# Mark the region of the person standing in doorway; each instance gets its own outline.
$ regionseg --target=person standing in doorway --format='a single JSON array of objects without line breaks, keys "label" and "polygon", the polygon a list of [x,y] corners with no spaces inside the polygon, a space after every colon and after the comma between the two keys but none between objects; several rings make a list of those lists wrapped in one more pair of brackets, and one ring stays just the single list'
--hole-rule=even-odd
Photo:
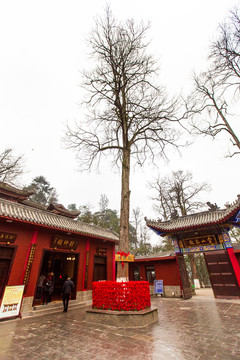
[{"label": "person standing in doorway", "polygon": [[43,283],[44,288],[43,291],[43,301],[42,305],[47,304],[50,302],[51,302],[51,298],[54,288],[54,273],[52,272],[48,274],[48,275],[45,279]]},{"label": "person standing in doorway", "polygon": [[44,285],[43,284],[46,277],[43,273],[42,273],[39,278],[37,288],[37,292],[36,297],[37,299],[41,299],[43,294]]},{"label": "person standing in doorway", "polygon": [[68,308],[69,299],[72,291],[74,289],[74,285],[72,280],[68,277],[67,276],[67,280],[64,282],[62,291],[63,307],[64,307],[63,312],[67,312]]}]

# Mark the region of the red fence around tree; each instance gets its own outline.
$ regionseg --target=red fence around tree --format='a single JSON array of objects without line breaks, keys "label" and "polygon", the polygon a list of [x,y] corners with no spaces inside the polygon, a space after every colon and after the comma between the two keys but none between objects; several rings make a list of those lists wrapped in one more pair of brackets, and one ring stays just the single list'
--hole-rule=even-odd
[{"label": "red fence around tree", "polygon": [[93,282],[92,308],[108,310],[127,311],[131,311],[135,310],[139,311],[150,307],[151,305],[149,282],[147,281],[131,281],[127,282],[105,281],[99,282]]}]

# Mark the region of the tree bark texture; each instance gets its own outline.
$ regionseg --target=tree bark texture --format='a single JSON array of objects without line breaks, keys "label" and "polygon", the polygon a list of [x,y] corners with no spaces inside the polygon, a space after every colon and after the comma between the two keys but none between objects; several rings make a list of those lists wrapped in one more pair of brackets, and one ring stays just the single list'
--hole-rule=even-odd
[{"label": "tree bark texture", "polygon": [[192,275],[192,280],[194,284],[194,279],[198,279],[197,269],[196,267],[196,263],[195,259],[194,254],[189,254],[190,263]]},{"label": "tree bark texture", "polygon": [[[123,152],[122,169],[122,185],[121,202],[120,225],[119,250],[128,253],[129,251],[129,218],[130,196],[130,190],[129,186],[130,180],[130,150],[126,148]],[[123,267],[121,262],[118,262],[117,269],[117,281],[129,281],[129,265],[126,261]]]}]

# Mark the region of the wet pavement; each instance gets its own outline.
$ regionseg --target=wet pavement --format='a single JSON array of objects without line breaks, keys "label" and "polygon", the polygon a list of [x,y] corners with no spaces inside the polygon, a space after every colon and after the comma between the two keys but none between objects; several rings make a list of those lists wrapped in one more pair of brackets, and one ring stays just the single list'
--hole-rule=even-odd
[{"label": "wet pavement", "polygon": [[0,323],[0,360],[25,359],[29,360],[42,359],[81,359],[122,360],[129,359],[133,360],[178,359],[202,359],[206,360],[213,359],[221,360],[240,359],[240,300],[216,300],[199,291],[198,295],[189,300],[159,298],[152,298],[152,305],[158,306],[159,321],[144,328],[133,328],[123,329],[85,322],[85,308],[71,310],[67,313],[61,312],[43,316],[12,320]]}]

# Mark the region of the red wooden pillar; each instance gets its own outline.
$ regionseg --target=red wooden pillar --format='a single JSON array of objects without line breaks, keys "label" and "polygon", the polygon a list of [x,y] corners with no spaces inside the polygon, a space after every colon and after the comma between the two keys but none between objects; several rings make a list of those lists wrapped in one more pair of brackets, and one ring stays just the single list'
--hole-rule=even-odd
[{"label": "red wooden pillar", "polygon": [[232,245],[231,240],[227,231],[226,231],[222,233],[223,240],[228,254],[234,271],[239,287],[240,289],[240,268],[238,262],[234,253]]},{"label": "red wooden pillar", "polygon": [[236,278],[239,286],[240,288],[240,267],[236,258],[235,254],[233,250],[233,248],[228,248],[227,251],[233,267],[233,269],[235,273]]},{"label": "red wooden pillar", "polygon": [[113,244],[112,255],[112,281],[115,281],[116,279],[115,270],[116,268],[115,265],[116,267],[115,263],[116,265],[115,260],[115,244]]},{"label": "red wooden pillar", "polygon": [[87,290],[88,278],[88,274],[89,258],[89,254],[90,244],[89,240],[86,241],[85,256],[84,261],[83,278],[83,290]]}]

